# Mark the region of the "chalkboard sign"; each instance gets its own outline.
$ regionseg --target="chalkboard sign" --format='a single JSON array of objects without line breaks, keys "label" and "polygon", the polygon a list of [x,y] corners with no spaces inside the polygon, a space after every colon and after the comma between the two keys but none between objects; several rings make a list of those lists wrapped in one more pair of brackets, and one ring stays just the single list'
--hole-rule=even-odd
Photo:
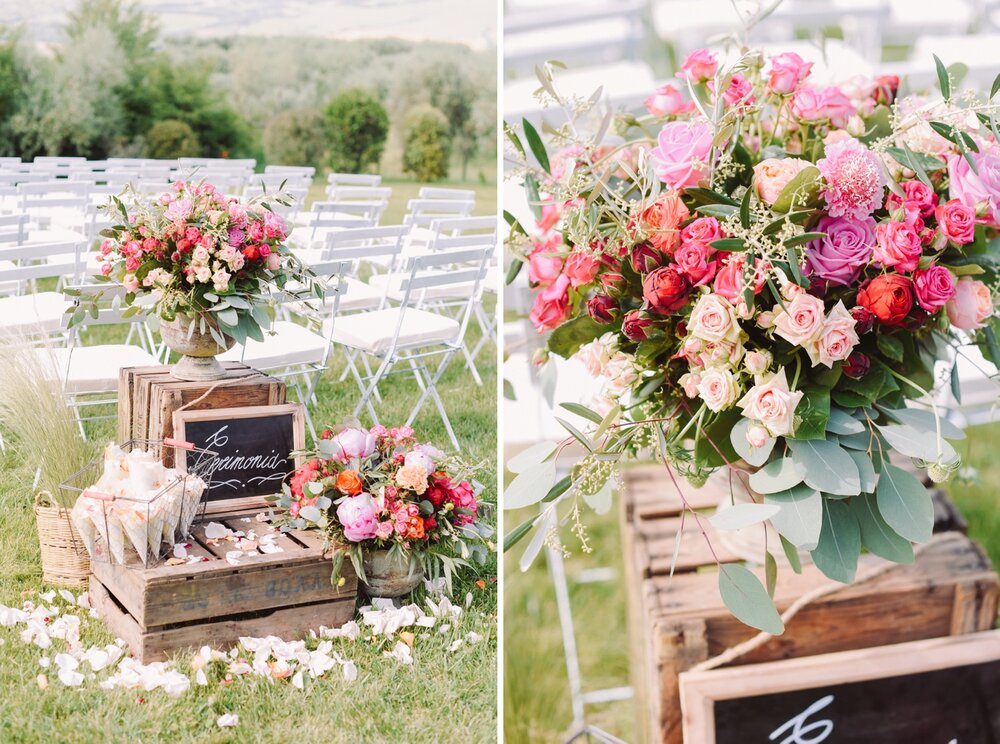
[{"label": "chalkboard sign", "polygon": [[282,480],[296,467],[288,453],[304,448],[304,418],[302,405],[297,404],[276,405],[184,411],[174,413],[175,438],[192,443],[197,447],[217,453],[218,457],[212,463],[212,484],[203,499],[209,504],[225,500],[228,507],[236,500],[260,502],[260,497],[279,493]]},{"label": "chalkboard sign", "polygon": [[701,744],[855,744],[995,744],[1000,741],[1000,630],[702,672],[682,673],[680,679],[685,742]]}]

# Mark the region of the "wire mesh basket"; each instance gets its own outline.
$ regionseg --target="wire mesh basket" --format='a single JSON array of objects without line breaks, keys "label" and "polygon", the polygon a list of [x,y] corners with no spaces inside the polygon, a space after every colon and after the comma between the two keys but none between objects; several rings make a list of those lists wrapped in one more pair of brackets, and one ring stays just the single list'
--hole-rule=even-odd
[{"label": "wire mesh basket", "polygon": [[[131,568],[153,567],[172,550],[174,544],[187,536],[195,519],[204,513],[203,495],[209,490],[216,453],[174,439],[156,440],[134,439],[119,445],[109,444],[102,456],[61,483],[68,502],[75,502],[69,516],[93,562],[113,563]],[[165,461],[179,464],[177,468],[164,466]]]}]

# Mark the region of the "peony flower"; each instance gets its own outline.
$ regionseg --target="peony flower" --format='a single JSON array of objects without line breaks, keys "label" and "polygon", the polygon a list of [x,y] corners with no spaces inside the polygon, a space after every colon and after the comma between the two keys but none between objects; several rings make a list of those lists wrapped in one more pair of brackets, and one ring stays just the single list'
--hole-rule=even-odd
[{"label": "peony flower", "polygon": [[377,508],[373,498],[370,494],[363,492],[355,496],[346,498],[337,506],[336,515],[343,528],[346,539],[352,542],[358,542],[375,537],[378,526],[376,516]]},{"label": "peony flower", "polygon": [[994,304],[989,288],[982,282],[968,277],[963,277],[956,283],[954,295],[946,304],[947,315],[952,325],[962,330],[972,330],[978,328],[993,314]]},{"label": "peony flower", "polygon": [[642,212],[641,219],[648,232],[647,239],[649,243],[657,249],[670,255],[676,247],[680,241],[680,224],[689,217],[689,211],[677,193],[671,192],[660,196],[647,208]]},{"label": "peony flower", "polygon": [[661,86],[650,96],[645,100],[644,105],[652,116],[663,117],[685,112],[693,108],[693,104],[685,104],[683,95],[676,87],[669,83]]},{"label": "peony flower", "polygon": [[686,303],[690,289],[690,284],[686,277],[675,268],[671,266],[661,267],[646,275],[643,281],[643,298],[651,310],[660,314],[668,314],[677,310]]},{"label": "peony flower", "polygon": [[707,176],[713,135],[712,127],[706,121],[678,121],[665,124],[658,135],[657,146],[650,151],[655,173],[660,180],[674,190],[678,190],[697,185]]},{"label": "peony flower", "polygon": [[846,216],[861,220],[882,206],[885,181],[877,155],[854,139],[836,143],[826,148],[826,156],[816,163],[826,183],[821,193],[828,206],[828,212],[831,217]]},{"label": "peony flower", "polygon": [[399,487],[414,491],[416,494],[421,495],[426,491],[428,484],[428,470],[421,465],[417,464],[405,465],[396,472],[395,481]]},{"label": "peony flower", "polygon": [[965,204],[958,199],[952,199],[936,207],[934,214],[942,235],[948,240],[957,245],[965,245],[973,242],[975,238],[975,209]]},{"label": "peony flower", "polygon": [[356,459],[363,459],[374,453],[376,448],[376,440],[374,435],[361,429],[353,428],[347,428],[333,436],[332,440],[334,447],[334,459],[344,462]]},{"label": "peony flower", "polygon": [[717,412],[729,409],[735,402],[739,394],[739,388],[736,378],[730,370],[721,368],[711,368],[701,375],[697,388],[698,395],[705,403],[709,410]]},{"label": "peony flower", "polygon": [[864,284],[858,291],[857,300],[859,305],[872,313],[884,326],[902,326],[912,307],[913,301],[912,280],[899,274],[887,274],[875,277]]},{"label": "peony flower", "polygon": [[568,289],[570,280],[566,275],[560,275],[555,281],[536,296],[530,315],[530,320],[539,332],[551,330],[563,323],[569,316],[569,304]]},{"label": "peony flower", "polygon": [[424,449],[415,449],[405,454],[404,461],[404,466],[419,466],[424,468],[426,472],[430,473],[434,471],[434,461],[430,455]]},{"label": "peony flower", "polygon": [[813,62],[806,62],[795,52],[786,52],[772,58],[768,78],[768,87],[774,93],[781,95],[787,95],[793,93],[809,75],[813,65]]},{"label": "peony flower", "polygon": [[572,253],[566,260],[564,269],[567,277],[569,278],[571,286],[575,288],[586,285],[593,281],[597,274],[600,266],[599,262],[593,257],[582,252],[577,251]]},{"label": "peony flower", "polygon": [[760,424],[773,436],[786,436],[792,434],[794,425],[794,412],[803,395],[801,391],[792,392],[789,388],[784,367],[764,382],[759,383],[750,389],[737,404],[742,410],[745,417]]},{"label": "peony flower", "polygon": [[685,58],[681,66],[681,71],[677,73],[677,77],[689,80],[695,83],[705,82],[713,78],[718,68],[718,63],[714,54],[705,48],[700,48],[689,53]]},{"label": "peony flower", "polygon": [[919,270],[914,273],[914,291],[918,305],[926,311],[932,314],[940,310],[956,293],[955,280],[951,272],[943,266],[934,265],[925,270]]},{"label": "peony flower", "polygon": [[871,259],[872,251],[875,241],[875,220],[870,217],[860,220],[843,217],[822,217],[814,231],[825,233],[825,236],[809,243],[806,255],[807,264],[811,273],[834,284],[849,286],[853,284]]},{"label": "peony flower", "polygon": [[784,309],[777,305],[774,311],[774,325],[776,334],[780,336],[793,345],[806,347],[816,341],[822,329],[825,318],[824,305],[822,300],[804,292],[799,292],[786,304]]},{"label": "peony flower", "polygon": [[813,366],[821,363],[831,369],[834,362],[847,360],[859,342],[856,327],[856,322],[844,305],[843,301],[838,301],[827,317],[814,348],[807,349]]},{"label": "peony flower", "polygon": [[172,202],[167,208],[164,213],[166,218],[171,221],[180,221],[185,220],[193,213],[193,202],[189,199],[179,199]]},{"label": "peony flower", "polygon": [[548,286],[561,274],[564,262],[562,257],[558,255],[563,245],[561,236],[556,235],[544,242],[536,242],[528,258],[528,277],[530,282],[544,286]]},{"label": "peony flower", "polygon": [[754,186],[757,194],[762,201],[769,206],[774,204],[785,187],[800,171],[813,165],[806,160],[795,158],[769,158],[754,166]]},{"label": "peony flower", "polygon": [[875,228],[876,242],[873,252],[873,258],[886,267],[895,267],[897,271],[906,272],[913,272],[917,267],[922,249],[922,245],[919,236],[912,226],[903,222],[890,221],[879,223]]},{"label": "peony flower", "polygon": [[714,342],[722,342],[735,343],[740,339],[741,329],[733,305],[725,298],[720,295],[712,293],[707,293],[700,296],[692,311],[688,324],[688,334],[692,337]]}]

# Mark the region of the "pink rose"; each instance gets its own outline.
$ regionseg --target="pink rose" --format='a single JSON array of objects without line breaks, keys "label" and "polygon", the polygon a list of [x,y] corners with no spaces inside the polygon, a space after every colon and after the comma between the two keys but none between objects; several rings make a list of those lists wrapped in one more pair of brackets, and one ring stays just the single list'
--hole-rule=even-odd
[{"label": "pink rose", "polygon": [[[744,253],[734,253],[716,274],[713,286],[714,292],[726,298],[731,302],[736,302],[742,297],[743,289],[743,274],[746,258]],[[760,292],[766,280],[766,272],[762,271],[760,259],[758,259],[755,274],[755,295]]]},{"label": "pink rose", "polygon": [[707,245],[714,241],[723,237],[720,224],[715,217],[699,217],[691,222],[681,230],[681,241],[701,243]]},{"label": "pink rose", "polygon": [[994,223],[1000,223],[1000,156],[987,152],[970,155],[978,168],[978,174],[974,173],[962,155],[948,155],[948,171],[951,197],[959,199],[962,203],[974,209],[980,214],[979,207],[985,207],[987,214]]},{"label": "pink rose", "polygon": [[768,86],[772,92],[781,95],[787,95],[794,92],[810,73],[813,63],[804,61],[797,53],[791,51],[772,57],[768,80]]},{"label": "pink rose", "polygon": [[759,351],[750,351],[745,354],[744,359],[744,363],[748,372],[753,375],[759,375],[766,371],[772,361],[772,356],[770,352],[757,350]]},{"label": "pink rose", "polygon": [[343,528],[346,539],[352,542],[359,542],[377,536],[378,524],[376,517],[376,504],[370,494],[363,492],[355,496],[346,498],[337,506],[336,515]]},{"label": "pink rose", "polygon": [[773,436],[784,436],[792,433],[794,425],[794,412],[803,395],[801,391],[790,392],[784,366],[778,372],[765,382],[755,385],[738,403],[745,417],[760,424]]},{"label": "pink rose", "polygon": [[875,227],[876,243],[873,252],[874,259],[886,267],[895,267],[898,272],[913,272],[917,267],[922,248],[920,238],[913,227],[904,222],[890,221],[880,223]]},{"label": "pink rose", "polygon": [[[732,78],[729,85],[723,93],[723,100],[726,106],[731,108],[741,104],[753,104],[756,100],[753,94],[753,85],[742,75],[736,72]],[[709,83],[709,88],[714,91],[714,81]]]},{"label": "pink rose", "polygon": [[825,234],[823,237],[809,243],[806,256],[809,268],[812,274],[832,283],[845,286],[853,284],[870,261],[875,240],[875,221],[871,217],[861,220],[856,220],[846,217],[822,217],[814,230]]},{"label": "pink rose", "polygon": [[538,229],[543,233],[547,232],[558,223],[561,215],[561,210],[559,206],[550,203],[542,205],[541,210],[541,217],[537,222]]},{"label": "pink rose", "polygon": [[661,130],[657,139],[657,146],[650,151],[656,175],[664,183],[675,190],[697,185],[707,176],[709,155],[712,147],[712,128],[704,121],[688,122],[678,121],[667,123]]},{"label": "pink rose", "polygon": [[374,453],[376,446],[375,436],[365,430],[354,428],[347,428],[335,435],[332,440],[334,446],[332,458],[344,462],[356,459],[363,459]]},{"label": "pink rose", "polygon": [[551,284],[561,273],[564,262],[562,256],[556,255],[562,247],[562,237],[554,236],[546,242],[536,242],[533,249],[528,257],[528,277],[531,282],[545,286]]},{"label": "pink rose", "polygon": [[808,122],[831,121],[837,126],[843,126],[855,110],[846,94],[834,85],[821,90],[808,87],[801,88],[794,94],[791,104],[791,111],[797,118]]},{"label": "pink rose", "polygon": [[962,330],[972,330],[981,326],[993,313],[993,299],[988,288],[983,282],[967,277],[963,277],[956,283],[954,295],[946,304],[947,315],[952,325]]},{"label": "pink rose", "polygon": [[833,308],[823,326],[815,350],[809,350],[813,366],[819,363],[831,368],[835,362],[847,360],[853,351],[859,340],[856,330],[856,322],[852,315],[848,312],[842,301],[838,301],[837,305]]},{"label": "pink rose", "polygon": [[684,112],[692,107],[685,105],[683,96],[677,88],[668,83],[656,89],[654,93],[645,100],[645,106],[652,116],[662,117]]},{"label": "pink rose", "polygon": [[273,272],[279,270],[281,262],[281,258],[280,254],[276,253],[272,253],[266,257],[266,265],[268,270]]},{"label": "pink rose", "polygon": [[767,430],[762,426],[754,424],[748,427],[746,435],[747,440],[752,448],[761,448],[766,444],[770,436]]},{"label": "pink rose", "polygon": [[723,342],[736,343],[740,338],[741,329],[733,305],[725,298],[718,294],[708,293],[700,296],[691,314],[688,324],[688,333],[692,337],[714,342]]},{"label": "pink rose", "polygon": [[593,281],[597,274],[600,265],[598,261],[593,257],[581,252],[574,252],[567,259],[565,265],[565,272],[570,281],[572,287],[579,287],[588,284]]},{"label": "pink rose", "polygon": [[798,173],[812,164],[806,160],[795,158],[772,158],[762,161],[754,166],[754,183],[757,194],[763,202],[770,206],[774,204],[785,187]]},{"label": "pink rose", "polygon": [[716,57],[707,48],[700,48],[689,53],[681,65],[681,72],[677,73],[677,77],[690,80],[695,83],[704,82],[714,77],[718,66]]},{"label": "pink rose", "polygon": [[133,293],[137,291],[139,287],[139,282],[137,278],[134,274],[126,274],[123,279],[123,285],[126,291],[130,293]]},{"label": "pink rose", "polygon": [[886,200],[886,208],[890,211],[902,207],[908,211],[917,210],[921,218],[925,219],[933,215],[938,204],[938,198],[934,191],[918,180],[911,180],[901,183],[906,198],[902,200],[895,194],[890,192]]},{"label": "pink rose", "polygon": [[383,522],[379,522],[376,527],[375,537],[382,540],[386,540],[393,536],[394,528],[394,522],[390,521]]},{"label": "pink rose", "polygon": [[715,276],[717,265],[717,261],[709,261],[712,250],[706,244],[694,242],[685,242],[675,252],[673,257],[679,270],[688,278],[693,286],[701,286],[709,283]]},{"label": "pink rose", "polygon": [[804,292],[798,292],[790,302],[785,302],[785,309],[775,309],[774,326],[777,334],[793,345],[806,346],[816,340],[823,326],[825,320],[824,305],[822,300]]},{"label": "pink rose", "polygon": [[938,206],[934,211],[941,233],[948,240],[958,245],[965,245],[973,242],[975,237],[975,210],[958,199],[952,199]]},{"label": "pink rose", "polygon": [[941,309],[955,294],[956,290],[954,277],[949,270],[939,265],[934,265],[925,270],[919,270],[914,273],[914,289],[918,305],[929,313],[934,313]]},{"label": "pink rose", "polygon": [[569,278],[561,274],[555,281],[536,296],[530,315],[531,322],[539,332],[551,330],[558,326],[568,318],[569,312],[569,301],[568,294]]},{"label": "pink rose", "polygon": [[716,412],[726,410],[734,404],[739,394],[739,387],[735,377],[730,370],[719,368],[710,368],[701,375],[697,390],[699,396],[710,410]]}]

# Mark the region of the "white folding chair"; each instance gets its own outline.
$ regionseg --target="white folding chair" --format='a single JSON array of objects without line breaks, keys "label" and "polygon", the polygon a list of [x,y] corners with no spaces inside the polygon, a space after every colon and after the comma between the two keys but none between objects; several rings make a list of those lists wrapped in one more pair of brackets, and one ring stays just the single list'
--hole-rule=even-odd
[{"label": "white folding chair", "polygon": [[[380,361],[377,370],[362,382],[362,395],[355,408],[355,416],[366,410],[376,424],[378,420],[372,399],[380,381],[389,374],[411,373],[422,391],[406,422],[411,425],[429,397],[434,401],[444,426],[455,449],[461,449],[436,386],[454,355],[461,350],[475,295],[484,275],[492,248],[480,249],[417,257],[413,260],[408,278],[404,284],[404,298],[399,306],[354,315],[350,322],[337,325],[333,332],[333,340],[348,349],[355,349]],[[473,285],[464,309],[457,318],[421,309],[424,295],[451,284]],[[427,359],[440,358],[433,373],[427,366]],[[448,266],[468,264],[472,267],[442,272]],[[403,361],[410,369],[395,369]]]},{"label": "white folding chair", "polygon": [[67,277],[76,282],[83,270],[83,241],[64,243],[27,243],[11,247],[0,248],[0,285],[12,288],[12,296],[0,297],[0,332],[14,333],[40,341],[49,338],[65,339],[63,323],[65,313],[70,304],[59,291],[26,291],[33,288],[38,280],[55,280],[57,284]]},{"label": "white folding chair", "polygon": [[378,187],[381,185],[381,175],[373,174],[330,173],[327,180],[328,184]]},{"label": "white folding chair", "polygon": [[473,190],[424,186],[419,189],[418,195],[418,199],[433,200],[468,201],[475,201],[477,193]]},{"label": "white folding chair", "polygon": [[279,174],[286,175],[290,177],[297,176],[311,183],[315,176],[316,168],[309,166],[266,165],[264,170],[264,174]]}]

